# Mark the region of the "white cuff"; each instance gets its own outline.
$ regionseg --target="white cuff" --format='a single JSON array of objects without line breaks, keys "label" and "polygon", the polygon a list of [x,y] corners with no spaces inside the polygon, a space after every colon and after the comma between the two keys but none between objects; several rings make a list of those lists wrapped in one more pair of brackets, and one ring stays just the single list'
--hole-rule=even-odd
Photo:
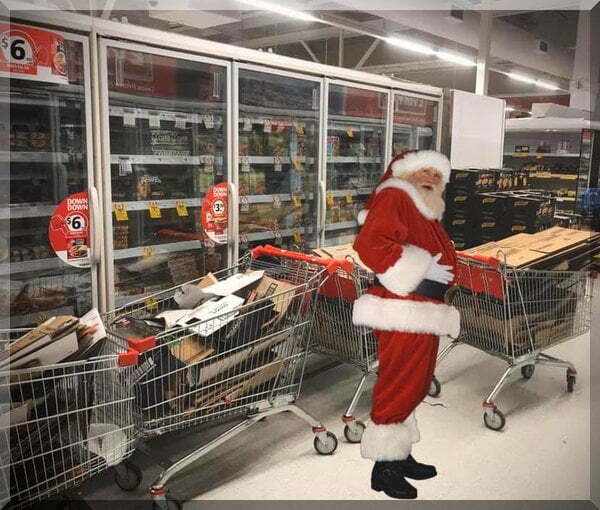
[{"label": "white cuff", "polygon": [[405,420],[404,422],[378,425],[369,420],[361,441],[361,453],[362,457],[376,461],[386,461],[405,460],[411,453],[412,445],[420,440],[420,436],[414,410]]},{"label": "white cuff", "polygon": [[389,268],[383,273],[377,274],[380,283],[391,292],[400,296],[411,292],[415,290],[424,278],[429,268],[432,258],[431,254],[428,251],[413,245],[404,245],[401,257]]}]

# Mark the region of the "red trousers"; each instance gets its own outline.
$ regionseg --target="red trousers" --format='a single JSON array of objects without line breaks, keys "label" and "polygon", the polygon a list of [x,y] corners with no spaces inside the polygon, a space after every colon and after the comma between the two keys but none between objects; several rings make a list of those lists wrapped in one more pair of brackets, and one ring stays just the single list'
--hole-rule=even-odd
[{"label": "red trousers", "polygon": [[439,344],[439,337],[434,335],[375,330],[374,334],[378,342],[378,356],[379,362],[378,377],[373,391],[372,402],[371,421],[377,425],[384,425],[403,422],[423,400],[427,396],[434,373]]}]

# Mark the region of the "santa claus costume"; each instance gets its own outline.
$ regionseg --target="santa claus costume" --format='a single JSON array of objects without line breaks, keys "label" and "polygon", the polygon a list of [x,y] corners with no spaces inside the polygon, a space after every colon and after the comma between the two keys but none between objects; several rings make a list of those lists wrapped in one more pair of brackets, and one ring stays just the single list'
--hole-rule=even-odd
[{"label": "santa claus costume", "polygon": [[[379,375],[373,391],[371,417],[361,441],[361,456],[375,461],[372,477],[372,488],[397,498],[415,498],[418,492],[403,478],[426,479],[436,475],[435,467],[417,463],[411,455],[411,446],[420,439],[415,413],[415,409],[427,395],[433,376],[440,336],[458,337],[460,325],[459,313],[454,307],[444,304],[443,296],[456,272],[456,254],[450,239],[440,223],[443,212],[431,208],[416,185],[405,179],[421,169],[435,169],[441,176],[439,197],[450,176],[450,163],[444,155],[435,151],[411,151],[396,156],[359,216],[359,223],[363,225],[353,246],[361,259],[376,275],[376,284],[354,303],[353,323],[373,328],[378,343]],[[440,268],[450,277],[435,280]]]}]

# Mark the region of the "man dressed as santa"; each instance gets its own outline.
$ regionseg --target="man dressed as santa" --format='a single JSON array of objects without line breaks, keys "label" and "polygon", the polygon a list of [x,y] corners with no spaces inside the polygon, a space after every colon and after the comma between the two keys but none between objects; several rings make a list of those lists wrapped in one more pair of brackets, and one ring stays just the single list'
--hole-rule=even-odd
[{"label": "man dressed as santa", "polygon": [[378,378],[373,390],[371,418],[363,435],[361,446],[361,456],[375,461],[371,479],[372,489],[385,492],[390,498],[415,499],[418,491],[405,478],[422,480],[436,476],[436,467],[417,462],[411,455],[411,447],[420,437],[414,410],[427,395],[433,376],[440,336],[457,337],[460,329],[459,313],[455,308],[444,304],[444,296],[456,274],[456,254],[450,239],[440,223],[444,209],[443,191],[450,175],[450,164],[446,156],[436,151],[423,150],[402,153],[393,159],[378,186],[367,202],[367,208],[358,216],[362,227],[353,247],[361,259],[376,275],[375,285],[354,303],[353,320],[355,324],[373,328],[378,344]]}]

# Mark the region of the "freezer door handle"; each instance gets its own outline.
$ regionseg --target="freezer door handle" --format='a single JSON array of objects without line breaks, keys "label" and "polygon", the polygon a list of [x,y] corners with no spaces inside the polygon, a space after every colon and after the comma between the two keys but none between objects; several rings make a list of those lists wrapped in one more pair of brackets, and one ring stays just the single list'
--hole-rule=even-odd
[{"label": "freezer door handle", "polygon": [[326,209],[327,205],[326,194],[326,187],[324,182],[319,182],[319,186],[321,201],[321,216],[319,229],[321,234],[325,229],[326,217]]},{"label": "freezer door handle", "polygon": [[230,202],[231,206],[230,218],[232,219],[232,231],[230,235],[232,242],[236,243],[237,233],[237,224],[236,217],[237,219],[238,201],[237,190],[236,185],[232,182],[228,182],[228,187],[231,198]]},{"label": "freezer door handle", "polygon": [[91,210],[91,223],[90,227],[91,231],[92,249],[90,255],[90,261],[91,265],[95,265],[99,264],[101,256],[100,227],[102,220],[100,210],[99,196],[96,187],[92,186],[88,191]]}]

